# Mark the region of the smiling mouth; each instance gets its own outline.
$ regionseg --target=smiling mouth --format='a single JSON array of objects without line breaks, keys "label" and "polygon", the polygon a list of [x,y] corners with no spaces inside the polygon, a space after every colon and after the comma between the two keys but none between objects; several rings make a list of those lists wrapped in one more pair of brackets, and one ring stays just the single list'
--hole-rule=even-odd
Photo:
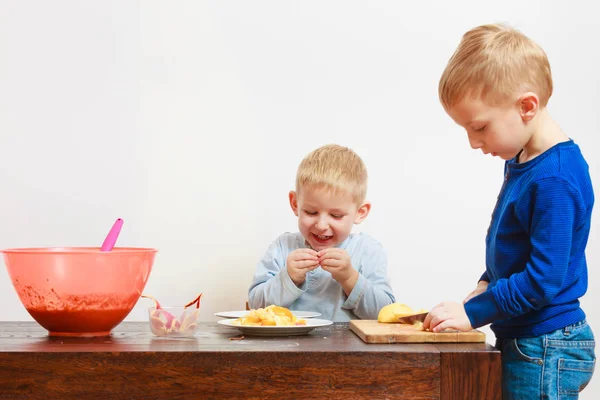
[{"label": "smiling mouth", "polygon": [[332,239],[333,237],[333,235],[317,235],[313,233],[313,237],[319,242],[323,243],[328,241]]}]

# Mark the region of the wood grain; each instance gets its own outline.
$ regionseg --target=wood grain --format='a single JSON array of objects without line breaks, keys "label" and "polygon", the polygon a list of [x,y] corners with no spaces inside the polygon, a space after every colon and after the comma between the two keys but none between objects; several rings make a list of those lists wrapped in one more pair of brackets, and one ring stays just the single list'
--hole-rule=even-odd
[{"label": "wood grain", "polygon": [[439,399],[439,357],[433,354],[412,353],[408,356],[400,353],[358,354],[300,353],[285,358],[278,353],[264,353],[259,356],[252,353],[202,353],[190,352],[147,354],[139,353],[14,353],[0,355],[2,396],[31,398],[42,394],[46,398],[59,398],[96,399],[100,396],[141,399],[202,397],[209,398],[277,397],[282,398],[376,398],[382,396],[416,399]]},{"label": "wood grain", "polygon": [[[456,357],[446,359],[444,368],[466,370],[480,361],[482,369],[494,370],[489,363],[500,363],[493,357],[471,360],[472,354],[479,356],[499,354],[496,350],[482,343],[452,345],[440,344],[366,344],[350,331],[347,324],[338,324],[313,330],[310,335],[290,337],[229,339],[240,335],[238,331],[212,323],[202,323],[198,336],[191,340],[156,339],[150,334],[147,323],[123,323],[108,338],[51,338],[35,323],[0,323],[0,399],[78,399],[119,398],[128,399],[251,398],[314,399],[319,398],[342,399],[451,399],[460,397],[443,397],[445,388],[453,393],[480,393],[466,385],[480,385],[476,380],[485,375],[472,375],[466,378],[442,369],[442,355],[446,353]],[[499,382],[487,378],[486,394],[499,389]]]},{"label": "wood grain", "polygon": [[476,399],[481,400],[501,400],[502,396],[501,387],[502,373],[500,353],[486,352],[469,352],[468,357],[464,357],[464,353],[446,352],[441,352],[441,399],[446,400]]},{"label": "wood grain", "polygon": [[474,343],[485,342],[486,337],[484,333],[479,331],[463,332],[448,332],[436,333],[424,331],[414,326],[406,324],[386,323],[380,323],[375,320],[352,320],[349,325],[350,329],[354,332],[366,343],[441,343],[464,342]]}]

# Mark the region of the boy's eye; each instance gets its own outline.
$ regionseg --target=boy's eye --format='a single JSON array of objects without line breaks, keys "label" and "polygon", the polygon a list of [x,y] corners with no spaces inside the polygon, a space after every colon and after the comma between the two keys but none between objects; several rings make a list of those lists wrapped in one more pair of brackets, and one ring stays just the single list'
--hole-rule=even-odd
[{"label": "boy's eye", "polygon": [[315,215],[318,213],[315,211],[313,212],[305,210],[305,213],[309,215]]},{"label": "boy's eye", "polygon": [[482,132],[485,131],[486,127],[487,129],[487,126],[483,126],[481,127],[475,128],[474,130],[478,132]]},{"label": "boy's eye", "polygon": [[335,219],[339,219],[343,218],[343,215],[333,214],[330,215]]}]

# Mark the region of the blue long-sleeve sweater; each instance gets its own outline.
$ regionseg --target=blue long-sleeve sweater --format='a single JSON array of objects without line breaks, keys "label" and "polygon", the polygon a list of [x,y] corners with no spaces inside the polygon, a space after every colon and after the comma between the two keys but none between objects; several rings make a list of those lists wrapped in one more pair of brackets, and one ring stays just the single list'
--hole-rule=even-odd
[{"label": "blue long-sleeve sweater", "polygon": [[489,282],[487,291],[467,302],[465,309],[473,327],[480,327],[489,323],[497,338],[509,338],[532,337],[551,332],[584,319],[585,315],[578,301],[587,291],[588,279],[585,250],[589,234],[594,197],[588,166],[576,144],[572,140],[558,144],[532,160],[524,163],[517,163],[516,158],[505,163],[505,179],[493,213],[486,240],[486,270],[481,279]]}]

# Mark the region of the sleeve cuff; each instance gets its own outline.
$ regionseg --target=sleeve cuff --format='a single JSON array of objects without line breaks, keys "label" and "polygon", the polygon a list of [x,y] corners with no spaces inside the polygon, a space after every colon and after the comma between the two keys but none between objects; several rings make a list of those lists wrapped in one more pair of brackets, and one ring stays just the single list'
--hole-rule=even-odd
[{"label": "sleeve cuff", "polygon": [[343,302],[342,308],[347,309],[354,309],[357,307],[358,303],[363,296],[367,282],[367,279],[360,273],[357,281],[353,289],[348,297],[344,303]]},{"label": "sleeve cuff", "polygon": [[487,291],[471,299],[463,306],[473,328],[478,328],[488,324],[495,320],[496,318],[501,312],[495,299],[493,294],[494,290],[487,290]]},{"label": "sleeve cuff", "polygon": [[285,292],[289,294],[291,298],[293,298],[292,302],[294,301],[304,293],[306,292],[307,286],[307,281],[304,282],[301,287],[296,286],[296,285],[292,280],[286,268],[281,270],[280,273],[282,282]]},{"label": "sleeve cuff", "polygon": [[485,281],[489,283],[490,281],[489,277],[487,273],[487,271],[483,273],[480,278],[479,281]]}]

